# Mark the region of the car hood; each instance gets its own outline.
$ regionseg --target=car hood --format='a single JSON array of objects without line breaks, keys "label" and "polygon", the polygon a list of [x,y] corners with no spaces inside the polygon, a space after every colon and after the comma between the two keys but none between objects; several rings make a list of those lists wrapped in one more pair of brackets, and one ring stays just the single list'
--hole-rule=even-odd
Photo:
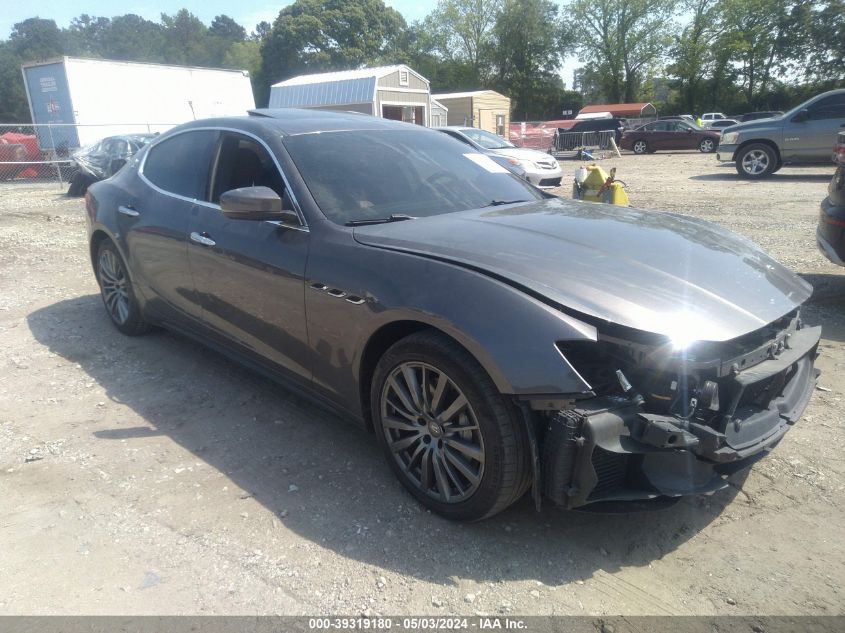
[{"label": "car hood", "polygon": [[751,131],[755,133],[759,133],[776,132],[780,131],[784,123],[784,116],[753,120],[746,122],[741,122],[728,128],[731,132],[746,132]]},{"label": "car hood", "polygon": [[539,161],[544,162],[553,162],[556,160],[547,153],[529,149],[521,148],[503,148],[491,150],[491,151],[497,154],[514,158],[521,160],[525,160],[535,162]]},{"label": "car hood", "polygon": [[[662,334],[674,339],[722,341],[753,331],[793,310],[810,296],[813,288],[744,238],[707,222],[684,216],[592,203],[550,199],[522,205],[472,210],[402,222],[356,227],[353,234],[359,243],[443,260],[489,274],[568,310],[632,328]],[[495,306],[476,306],[480,318],[494,318]]]}]

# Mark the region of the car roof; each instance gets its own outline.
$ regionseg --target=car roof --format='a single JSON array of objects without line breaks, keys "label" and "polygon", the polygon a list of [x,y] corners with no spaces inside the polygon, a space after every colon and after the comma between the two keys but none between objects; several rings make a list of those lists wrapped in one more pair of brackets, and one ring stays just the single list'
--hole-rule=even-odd
[{"label": "car roof", "polygon": [[184,125],[179,129],[189,129],[195,127],[224,127],[229,126],[247,129],[259,128],[285,136],[334,131],[363,131],[387,129],[395,129],[408,130],[413,128],[421,130],[426,128],[397,121],[393,121],[355,112],[331,112],[308,109],[286,108],[263,108],[250,110],[248,116],[222,117],[198,120]]}]

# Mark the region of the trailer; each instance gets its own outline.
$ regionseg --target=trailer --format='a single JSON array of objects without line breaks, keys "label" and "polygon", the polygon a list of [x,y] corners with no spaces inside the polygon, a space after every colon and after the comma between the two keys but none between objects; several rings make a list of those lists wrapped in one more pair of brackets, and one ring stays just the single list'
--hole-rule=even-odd
[{"label": "trailer", "polygon": [[255,104],[248,71],[204,68],[68,57],[24,65],[22,70],[30,111],[41,149],[62,155],[73,149],[93,143],[105,137],[123,134],[163,132],[176,125],[193,120],[218,116],[245,115]]}]

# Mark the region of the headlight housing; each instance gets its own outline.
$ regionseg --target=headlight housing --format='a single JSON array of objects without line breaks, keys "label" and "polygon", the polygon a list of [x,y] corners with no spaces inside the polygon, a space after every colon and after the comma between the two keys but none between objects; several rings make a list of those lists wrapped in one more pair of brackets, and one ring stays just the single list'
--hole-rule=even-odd
[{"label": "headlight housing", "polygon": [[739,137],[739,132],[729,132],[723,134],[721,138],[721,143],[726,145],[735,144]]}]

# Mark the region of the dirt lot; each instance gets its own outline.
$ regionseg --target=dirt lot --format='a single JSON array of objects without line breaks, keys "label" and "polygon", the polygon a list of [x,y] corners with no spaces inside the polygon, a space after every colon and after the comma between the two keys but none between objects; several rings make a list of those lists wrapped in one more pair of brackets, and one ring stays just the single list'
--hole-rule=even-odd
[{"label": "dirt lot", "polygon": [[[784,169],[766,183],[744,182],[710,156],[684,152],[603,161],[617,166],[635,206],[673,210],[718,222],[751,238],[817,286],[804,320],[824,327],[820,385],[805,417],[770,456],[752,469],[741,489],[686,500],[663,512],[603,516],[548,508],[537,515],[527,499],[500,516],[477,525],[455,525],[421,510],[391,477],[371,437],[194,343],[162,331],[137,339],[124,338],[109,324],[99,298],[86,251],[82,201],[63,198],[56,185],[0,185],[0,556],[1,614],[360,614],[843,614],[845,578],[845,429],[841,412],[845,375],[845,274],[818,255],[814,242],[815,218],[833,168]],[[578,163],[565,162],[567,182]]]}]

